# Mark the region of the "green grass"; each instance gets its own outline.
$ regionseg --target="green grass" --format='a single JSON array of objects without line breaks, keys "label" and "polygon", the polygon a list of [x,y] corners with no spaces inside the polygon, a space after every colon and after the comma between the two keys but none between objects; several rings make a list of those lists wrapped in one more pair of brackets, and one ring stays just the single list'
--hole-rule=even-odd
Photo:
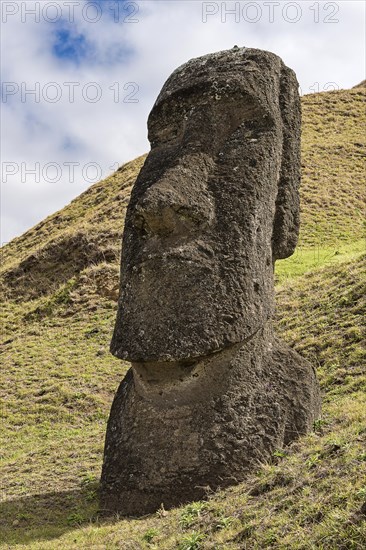
[{"label": "green grass", "polygon": [[336,246],[331,247],[329,246],[322,247],[316,246],[305,248],[298,246],[292,256],[284,260],[280,260],[276,262],[275,267],[276,280],[279,284],[291,278],[303,275],[309,271],[320,268],[327,265],[332,265],[347,260],[351,260],[355,258],[366,249],[366,243],[363,239],[358,241],[345,243],[340,243]]},{"label": "green grass", "polygon": [[[364,322],[366,311],[365,260],[362,223],[363,195],[361,191],[362,89],[304,96],[303,100],[304,120],[303,143],[302,224],[300,244],[294,255],[276,265],[277,312],[276,324],[279,335],[316,366],[323,394],[323,415],[314,425],[314,431],[285,449],[275,450],[272,463],[264,463],[242,485],[207,496],[207,500],[139,519],[104,518],[98,511],[98,488],[106,424],[113,396],[129,365],[110,356],[108,349],[115,317],[118,290],[120,237],[130,190],[144,157],[129,163],[105,181],[96,184],[69,205],[2,249],[0,284],[6,295],[1,304],[1,397],[2,402],[0,548],[61,549],[229,549],[362,550],[366,544],[366,516],[360,512],[366,497],[366,369]],[[82,254],[86,247],[92,254]]]}]

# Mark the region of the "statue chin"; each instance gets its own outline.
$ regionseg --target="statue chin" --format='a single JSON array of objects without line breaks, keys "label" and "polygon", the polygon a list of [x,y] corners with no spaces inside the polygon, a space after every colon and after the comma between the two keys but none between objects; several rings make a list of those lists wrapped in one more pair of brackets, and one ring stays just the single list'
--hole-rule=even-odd
[{"label": "statue chin", "polygon": [[[130,333],[130,329],[125,339],[119,334],[118,341],[123,343],[116,348],[112,341],[111,350],[113,355],[134,365],[140,365],[151,372],[158,372],[163,369],[179,372],[182,368],[182,373],[188,371],[190,366],[221,353],[235,345],[246,343],[260,330],[264,323],[263,319],[259,319],[245,330],[246,324],[238,322],[238,328],[232,325],[220,335],[220,328],[219,323],[217,329],[211,325],[206,331],[200,327],[200,333],[207,337],[194,344],[198,334],[194,327],[187,326],[185,331],[171,331],[167,333],[163,328],[161,338],[156,335],[157,329],[144,326],[141,330],[144,339],[141,344],[132,346],[128,340]],[[142,327],[141,323],[132,321],[129,326]],[[188,343],[185,348],[181,346],[182,341]],[[160,325],[164,328],[164,322]],[[213,330],[215,335],[211,337]],[[126,346],[122,345],[126,340]]]},{"label": "statue chin", "polygon": [[[271,297],[255,290],[252,282],[246,298],[239,298],[227,293],[227,289],[236,286],[237,282],[218,275],[220,266],[211,259],[209,264],[179,260],[163,260],[151,259],[138,269],[122,274],[124,282],[120,302],[124,305],[119,310],[110,352],[119,358],[131,362],[143,363],[152,362],[160,363],[191,362],[218,352],[233,345],[245,342],[269,321],[272,315],[273,306]],[[236,274],[240,271],[234,266],[230,273]],[[272,265],[269,269],[269,279],[272,279]],[[250,291],[255,295],[255,299],[248,296]]]}]

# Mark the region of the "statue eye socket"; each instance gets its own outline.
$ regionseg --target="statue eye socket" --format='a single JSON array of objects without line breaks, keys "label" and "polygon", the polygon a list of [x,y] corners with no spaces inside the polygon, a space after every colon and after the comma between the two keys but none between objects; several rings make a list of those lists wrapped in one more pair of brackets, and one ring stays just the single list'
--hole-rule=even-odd
[{"label": "statue eye socket", "polygon": [[162,125],[158,123],[153,124],[149,129],[149,140],[151,144],[155,146],[165,144],[170,142],[179,141],[183,137],[184,131],[184,120],[181,119],[175,120],[172,118],[170,122],[166,125]]}]

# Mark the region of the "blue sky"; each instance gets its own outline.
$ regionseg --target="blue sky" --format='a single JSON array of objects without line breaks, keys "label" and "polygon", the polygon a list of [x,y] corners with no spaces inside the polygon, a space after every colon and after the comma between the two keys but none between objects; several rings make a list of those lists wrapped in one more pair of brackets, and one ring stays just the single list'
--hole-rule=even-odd
[{"label": "blue sky", "polygon": [[82,63],[91,53],[93,48],[93,44],[87,41],[85,35],[81,34],[77,34],[70,28],[65,26],[55,29],[55,39],[52,52],[57,58],[75,62],[76,63]]},{"label": "blue sky", "polygon": [[[296,71],[303,94],[323,90],[332,83],[336,87],[351,87],[364,79],[364,19],[365,5],[363,1],[319,2],[272,2],[273,18],[271,22],[268,2],[215,2],[156,0],[137,1],[81,0],[74,3],[74,17],[70,16],[69,2],[63,0],[37,3],[41,6],[38,18],[21,10],[25,5],[28,12],[37,5],[33,0],[17,3],[18,11],[14,14],[14,2],[1,1],[2,15],[1,43],[2,57],[2,122],[1,133],[2,181],[1,191],[2,207],[1,243],[6,242],[23,232],[51,213],[61,208],[93,183],[91,165],[98,165],[97,177],[105,177],[120,164],[132,159],[148,150],[146,119],[155,99],[167,77],[177,66],[194,57],[238,45],[266,49],[278,54]],[[53,165],[60,167],[61,175],[57,183],[51,176],[57,169]],[[42,12],[50,4],[58,6],[58,11],[51,7]],[[240,5],[238,12],[233,13],[233,7]]]}]

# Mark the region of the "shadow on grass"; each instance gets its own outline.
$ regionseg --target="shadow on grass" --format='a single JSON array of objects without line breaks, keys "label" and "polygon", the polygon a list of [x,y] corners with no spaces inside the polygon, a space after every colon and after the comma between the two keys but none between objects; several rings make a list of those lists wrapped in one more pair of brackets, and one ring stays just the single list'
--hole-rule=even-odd
[{"label": "shadow on grass", "polygon": [[14,500],[0,503],[0,542],[4,544],[26,544],[34,541],[49,540],[59,537],[68,531],[90,524],[112,523],[116,518],[99,517],[98,502],[98,486],[95,482],[82,489],[62,492],[53,492],[22,497]]}]

